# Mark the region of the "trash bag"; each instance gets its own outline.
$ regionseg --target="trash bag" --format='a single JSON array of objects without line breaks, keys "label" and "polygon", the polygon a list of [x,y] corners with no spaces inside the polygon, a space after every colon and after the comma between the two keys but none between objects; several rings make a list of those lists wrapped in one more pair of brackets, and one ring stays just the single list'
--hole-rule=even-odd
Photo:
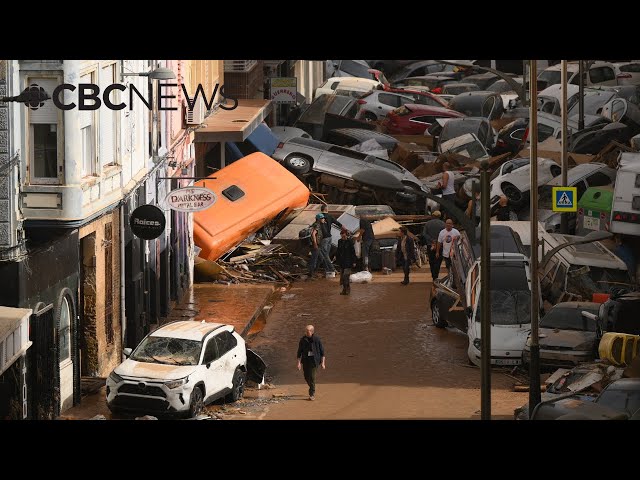
[{"label": "trash bag", "polygon": [[368,283],[372,281],[372,275],[370,272],[366,271],[362,271],[354,274],[350,275],[350,282],[353,283]]}]

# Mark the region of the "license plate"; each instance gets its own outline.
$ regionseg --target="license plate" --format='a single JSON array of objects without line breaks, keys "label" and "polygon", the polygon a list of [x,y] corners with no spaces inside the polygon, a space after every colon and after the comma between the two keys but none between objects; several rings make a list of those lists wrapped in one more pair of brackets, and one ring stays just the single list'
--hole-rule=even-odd
[{"label": "license plate", "polygon": [[596,230],[596,231],[600,230],[600,219],[598,218],[588,216],[584,216],[584,227],[585,229]]},{"label": "license plate", "polygon": [[521,360],[519,359],[496,359],[492,362],[498,365],[519,365],[521,364]]}]

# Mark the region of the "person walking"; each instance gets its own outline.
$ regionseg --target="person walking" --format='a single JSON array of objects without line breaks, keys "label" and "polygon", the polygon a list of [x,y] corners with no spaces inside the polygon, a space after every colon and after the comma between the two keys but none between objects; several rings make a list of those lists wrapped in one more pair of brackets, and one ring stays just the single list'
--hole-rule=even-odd
[{"label": "person walking", "polygon": [[480,225],[481,206],[480,195],[479,193],[475,193],[475,200],[469,200],[466,211],[465,210],[466,216],[472,220],[476,226]]},{"label": "person walking", "polygon": [[[443,173],[442,180],[438,183],[437,187],[442,189],[442,199],[446,201],[451,202],[451,204],[455,205],[455,200],[454,177],[453,172],[451,172],[451,164],[448,162],[443,162]],[[451,212],[445,209],[446,214],[447,218],[451,218]]]},{"label": "person walking", "polygon": [[438,258],[441,254],[444,259],[447,268],[450,273],[451,270],[451,257],[453,256],[454,252],[453,248],[456,240],[460,235],[460,233],[457,229],[453,228],[453,222],[451,219],[447,219],[445,223],[445,228],[439,233],[436,256]]},{"label": "person walking", "polygon": [[441,218],[441,212],[437,210],[432,213],[432,218],[425,223],[422,234],[427,247],[431,275],[433,280],[438,279],[442,261],[442,257],[436,258],[438,237],[440,232],[445,228],[445,223]]},{"label": "person walking", "polygon": [[416,261],[414,238],[408,231],[408,230],[405,226],[401,226],[400,229],[401,235],[396,246],[396,262],[402,264],[404,273],[404,280],[401,282],[404,286],[409,284],[410,265]]},{"label": "person walking", "polygon": [[331,227],[334,223],[338,228],[342,228],[342,224],[337,221],[333,216],[328,213],[328,207],[325,203],[321,207],[321,213],[323,214],[325,221],[321,223],[321,227],[323,230],[323,238],[321,244],[321,248],[325,251],[327,258],[331,258],[332,237],[331,232]]},{"label": "person walking", "polygon": [[335,268],[331,262],[328,255],[323,247],[323,241],[328,240],[330,244],[331,240],[331,237],[325,238],[324,235],[325,227],[322,226],[326,221],[323,214],[320,213],[316,215],[316,221],[312,226],[311,236],[312,242],[312,246],[311,259],[309,265],[309,277],[313,278],[317,265],[318,257],[320,257],[324,263],[326,273],[331,272],[335,272]]},{"label": "person walking", "polygon": [[336,255],[336,259],[341,270],[340,283],[342,287],[341,295],[350,295],[350,281],[351,269],[355,268],[357,259],[353,242],[352,240],[348,238],[348,230],[343,227],[341,231],[341,237],[338,243]]},{"label": "person walking", "polygon": [[325,353],[323,345],[319,336],[315,335],[313,325],[307,325],[305,328],[305,335],[300,339],[297,354],[297,366],[298,370],[303,369],[304,376],[305,380],[309,387],[309,401],[315,400],[316,382],[316,372],[319,365],[324,369],[326,368],[325,361]]},{"label": "person walking", "polygon": [[369,264],[369,256],[371,247],[375,237],[374,234],[372,225],[370,220],[364,218],[360,218],[360,227],[358,233],[357,240],[362,241],[361,250],[361,254],[363,262],[363,270],[370,271]]}]

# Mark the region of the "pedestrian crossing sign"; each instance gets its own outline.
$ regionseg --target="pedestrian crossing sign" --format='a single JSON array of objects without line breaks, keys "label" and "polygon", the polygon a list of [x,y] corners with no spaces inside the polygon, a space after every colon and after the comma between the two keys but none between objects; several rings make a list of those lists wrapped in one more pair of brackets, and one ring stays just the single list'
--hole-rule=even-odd
[{"label": "pedestrian crossing sign", "polygon": [[553,187],[552,191],[553,199],[553,212],[577,212],[577,187]]}]

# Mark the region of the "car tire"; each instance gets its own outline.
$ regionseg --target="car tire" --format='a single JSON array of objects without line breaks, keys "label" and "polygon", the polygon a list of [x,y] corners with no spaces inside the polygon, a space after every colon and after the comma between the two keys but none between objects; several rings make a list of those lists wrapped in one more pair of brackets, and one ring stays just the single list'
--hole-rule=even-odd
[{"label": "car tire", "polygon": [[550,168],[550,172],[551,174],[554,178],[560,175],[562,171],[561,167],[557,165],[552,165]]},{"label": "car tire", "polygon": [[196,386],[192,391],[190,401],[188,413],[188,418],[194,418],[198,416],[202,411],[204,407],[204,397],[202,389],[200,386]]},{"label": "car tire", "polygon": [[311,169],[312,165],[312,161],[308,157],[297,154],[292,154],[285,159],[284,163],[286,168],[293,172],[297,174],[302,175],[309,173]]},{"label": "car tire", "polygon": [[447,322],[441,317],[440,307],[436,298],[434,298],[431,302],[432,321],[434,325],[438,328],[446,328]]},{"label": "car tire", "polygon": [[232,391],[227,395],[226,399],[227,403],[231,403],[235,402],[239,400],[243,397],[246,380],[246,373],[244,372],[238,367],[234,373],[232,384]]},{"label": "car tire", "polygon": [[521,191],[511,183],[503,183],[501,186],[502,191],[509,201],[516,205],[520,204],[523,200],[523,195]]},{"label": "car tire", "polygon": [[364,117],[363,117],[366,122],[373,122],[377,121],[377,116],[374,114],[370,112],[365,112]]}]

